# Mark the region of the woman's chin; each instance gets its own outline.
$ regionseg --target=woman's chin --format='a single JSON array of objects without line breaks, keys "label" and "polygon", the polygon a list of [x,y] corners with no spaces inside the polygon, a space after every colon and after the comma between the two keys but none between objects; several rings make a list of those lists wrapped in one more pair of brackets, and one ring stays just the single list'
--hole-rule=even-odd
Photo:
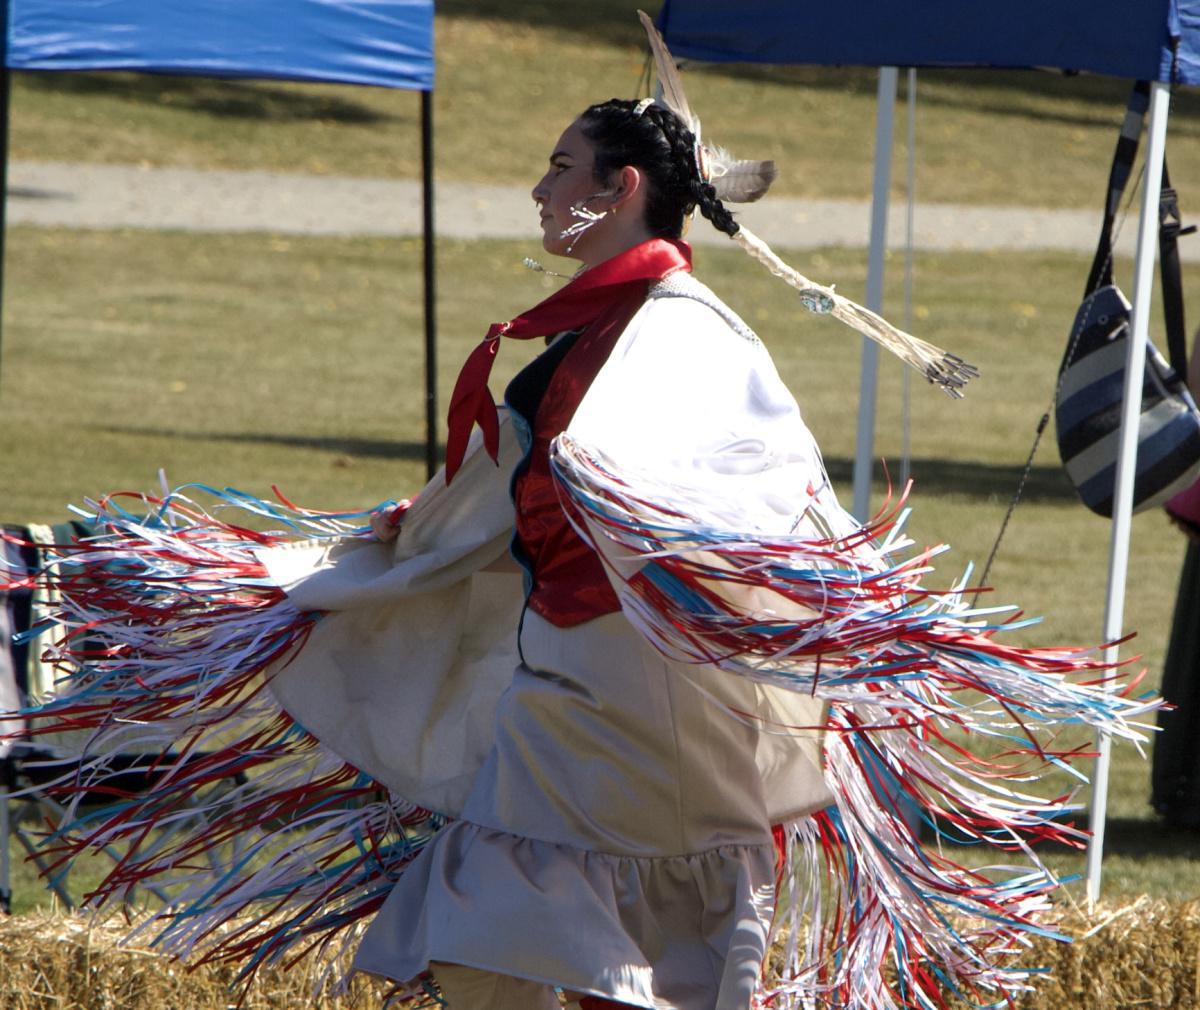
[{"label": "woman's chin", "polygon": [[567,258],[579,258],[574,253],[570,241],[561,237],[548,234],[544,234],[542,241],[543,249],[548,253],[552,255]]}]

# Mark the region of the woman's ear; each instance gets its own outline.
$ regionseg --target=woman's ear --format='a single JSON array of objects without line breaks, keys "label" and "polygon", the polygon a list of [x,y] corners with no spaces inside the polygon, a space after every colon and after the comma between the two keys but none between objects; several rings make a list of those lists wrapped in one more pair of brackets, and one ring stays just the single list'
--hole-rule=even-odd
[{"label": "woman's ear", "polygon": [[634,166],[627,165],[619,170],[613,194],[613,209],[615,210],[632,201],[639,202],[644,200],[645,193],[643,185],[643,176],[641,170]]}]

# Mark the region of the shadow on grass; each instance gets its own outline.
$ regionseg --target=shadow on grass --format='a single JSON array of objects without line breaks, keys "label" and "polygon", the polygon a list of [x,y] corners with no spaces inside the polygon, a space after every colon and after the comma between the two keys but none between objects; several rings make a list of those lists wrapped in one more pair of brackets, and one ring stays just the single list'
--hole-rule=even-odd
[{"label": "shadow on grass", "polygon": [[[1007,502],[1017,489],[1023,466],[986,464],[967,461],[930,458],[913,458],[910,468],[916,494],[956,494],[989,499],[996,498]],[[1067,502],[1076,500],[1076,494],[1063,468],[1057,465],[1037,465],[1032,468],[1024,486],[1023,499],[1057,500]],[[827,470],[834,481],[849,483],[853,477],[853,461],[848,458],[825,458]],[[893,486],[898,486],[900,470],[898,461],[889,462],[888,469]],[[878,462],[874,468],[874,477],[878,482],[885,479],[884,469]]]},{"label": "shadow on grass", "polygon": [[10,198],[35,200],[44,199],[50,200],[70,198],[71,194],[60,191],[49,190],[33,187],[9,186],[6,193]]},{"label": "shadow on grass", "polygon": [[[425,460],[425,442],[419,439],[399,440],[292,435],[260,432],[203,432],[116,426],[106,426],[98,430],[109,434],[246,444],[278,445],[367,458]],[[942,459],[921,458],[912,460],[913,481],[918,492],[955,494],[1007,500],[1016,489],[1022,468],[1018,466],[994,465]],[[1076,497],[1063,469],[1057,466],[1035,466],[1025,484],[1024,497],[1073,501]],[[853,475],[853,461],[847,458],[826,458],[827,470],[834,481],[849,483]],[[883,469],[876,465],[875,478],[882,479]],[[893,483],[898,480],[898,466],[892,470]],[[439,443],[439,456],[445,447]]]},{"label": "shadow on grass", "polygon": [[[185,441],[285,446],[291,448],[309,449],[335,454],[365,458],[424,461],[426,448],[424,441],[287,435],[258,432],[233,433],[182,431],[164,429],[106,426],[98,429],[108,434],[163,438]],[[439,457],[445,447],[439,444]]]},{"label": "shadow on grass", "polygon": [[1136,858],[1200,860],[1200,830],[1190,830],[1169,825],[1157,819],[1112,818],[1107,821],[1105,833],[1105,852]]},{"label": "shadow on grass", "polygon": [[[972,111],[998,117],[1025,117],[1069,127],[1110,129],[1115,136],[1121,124],[1131,88],[1129,81],[1104,76],[1070,75],[1044,70],[955,70],[934,68],[918,71],[917,105]],[[1200,128],[1200,97],[1180,91],[1171,100],[1171,130],[1174,137],[1196,134]],[[1059,99],[1089,106],[1082,113],[1067,111],[1057,105]],[[989,93],[986,97],[979,94],[980,89]]]},{"label": "shadow on grass", "polygon": [[400,119],[332,91],[305,91],[267,82],[152,74],[74,72],[25,74],[22,83],[31,88],[65,94],[112,97],[120,100],[199,112],[217,117],[281,123],[319,121],[332,121],[345,124],[369,125]]}]

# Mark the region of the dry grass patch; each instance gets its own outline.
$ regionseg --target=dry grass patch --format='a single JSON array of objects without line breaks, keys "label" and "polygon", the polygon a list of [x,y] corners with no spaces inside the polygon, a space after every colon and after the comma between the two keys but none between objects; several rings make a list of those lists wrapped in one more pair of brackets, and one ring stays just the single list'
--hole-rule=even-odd
[{"label": "dry grass patch", "polygon": [[[144,947],[120,945],[125,926],[118,920],[95,924],[74,916],[34,915],[0,920],[0,953],[6,968],[0,980],[0,1006],[8,1010],[229,1010],[237,1004],[231,968],[204,966],[191,970]],[[1045,967],[1046,976],[1031,995],[1017,1002],[1018,1010],[1107,1010],[1130,1007],[1192,1010],[1198,1006],[1200,955],[1200,901],[1179,903],[1141,898],[1130,904],[1106,906],[1090,917],[1080,912],[1069,912],[1062,927],[1076,942],[1067,944],[1047,939],[1036,940],[1022,962]],[[308,958],[289,970],[264,968],[240,1005],[246,1010],[374,1010],[384,1005],[385,987],[358,979],[345,994],[338,995],[331,984],[317,985],[321,965]],[[418,1003],[399,1004],[406,1010],[416,1010]]]},{"label": "dry grass patch", "polygon": [[[0,919],[0,956],[6,968],[0,977],[0,1006],[7,1010],[229,1010],[238,1005],[243,1010],[371,1010],[382,1007],[387,988],[358,978],[346,994],[337,994],[331,981],[320,985],[320,965],[310,957],[289,970],[264,968],[239,1004],[239,992],[233,988],[234,970],[224,966],[202,966],[191,969],[142,946],[120,944],[126,927],[118,920],[95,924],[76,916],[36,915]],[[395,1005],[416,1010],[418,1002]]]},{"label": "dry grass patch", "polygon": [[1024,963],[1045,967],[1048,976],[1038,984],[1036,991],[1017,1003],[1019,1010],[1109,1010],[1134,1007],[1191,1010],[1198,1005],[1200,957],[1200,901],[1179,903],[1142,898],[1130,904],[1104,907],[1091,917],[1079,912],[1068,915],[1062,929],[1076,941],[1070,944],[1039,938]]}]

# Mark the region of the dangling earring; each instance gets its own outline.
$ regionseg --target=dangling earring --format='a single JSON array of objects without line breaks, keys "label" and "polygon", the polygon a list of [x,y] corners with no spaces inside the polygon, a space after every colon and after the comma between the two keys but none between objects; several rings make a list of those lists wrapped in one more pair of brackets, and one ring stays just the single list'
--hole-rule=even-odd
[{"label": "dangling earring", "polygon": [[581,236],[598,222],[610,214],[615,213],[615,206],[599,212],[594,212],[587,209],[584,204],[589,201],[609,194],[601,192],[588,197],[571,207],[570,215],[578,220],[560,233],[560,238],[571,240],[565,250],[568,254],[572,251]]}]

